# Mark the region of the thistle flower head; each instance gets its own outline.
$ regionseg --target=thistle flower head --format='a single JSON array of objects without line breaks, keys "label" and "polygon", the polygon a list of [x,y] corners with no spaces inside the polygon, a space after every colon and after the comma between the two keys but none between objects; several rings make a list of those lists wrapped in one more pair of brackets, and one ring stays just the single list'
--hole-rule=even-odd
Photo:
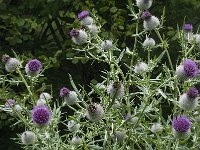
[{"label": "thistle flower head", "polygon": [[10,104],[12,107],[15,103],[15,100],[11,99],[8,99],[6,103],[5,104],[5,108],[10,108]]},{"label": "thistle flower head", "polygon": [[146,63],[142,62],[139,62],[135,65],[134,72],[140,74],[147,72],[148,72],[148,65]]},{"label": "thistle flower head", "polygon": [[41,72],[42,66],[41,62],[37,59],[33,59],[31,60],[27,63],[25,67],[25,72],[26,70],[27,75],[35,75],[39,74],[40,70]]},{"label": "thistle flower head", "polygon": [[51,117],[51,113],[48,107],[43,105],[38,105],[40,106],[35,106],[32,111],[32,119],[35,124],[39,126],[44,126],[49,124]]},{"label": "thistle flower head", "polygon": [[70,32],[70,36],[73,37],[78,36],[79,35],[79,31],[75,29],[72,29]]},{"label": "thistle flower head", "polygon": [[70,32],[70,36],[72,37],[72,40],[75,44],[80,45],[81,45],[87,42],[88,37],[87,33],[83,30],[79,29],[81,30],[72,29]]},{"label": "thistle flower head", "polygon": [[111,46],[113,45],[111,40],[106,40],[101,43],[101,47],[103,50],[107,50],[113,47]]},{"label": "thistle flower head", "polygon": [[183,27],[184,31],[188,32],[192,31],[193,27],[192,24],[185,24]]},{"label": "thistle flower head", "polygon": [[113,97],[118,98],[119,98],[123,97],[124,93],[124,85],[119,81],[115,81],[109,85],[107,89],[107,93],[110,94],[111,98],[115,98]]},{"label": "thistle flower head", "polygon": [[172,122],[172,125],[175,130],[175,131],[180,132],[187,132],[191,127],[191,122],[190,121],[187,117],[180,115],[176,117],[175,117]]},{"label": "thistle flower head", "polygon": [[33,144],[35,142],[36,136],[34,132],[30,131],[26,131],[24,132],[23,132],[21,136],[21,140],[23,144],[28,145]]},{"label": "thistle flower head", "polygon": [[152,38],[146,38],[144,42],[143,41],[143,46],[146,47],[147,47],[151,48],[155,46],[155,40]]},{"label": "thistle flower head", "polygon": [[5,53],[2,57],[2,62],[5,63],[10,59],[10,56],[6,54]]},{"label": "thistle flower head", "polygon": [[151,13],[147,10],[145,11],[144,11],[141,17],[143,20],[147,20],[151,18],[152,17]]},{"label": "thistle flower head", "polygon": [[81,20],[87,17],[88,15],[89,17],[89,11],[86,10],[81,12],[78,14],[78,19]]},{"label": "thistle flower head", "polygon": [[197,97],[198,95],[198,90],[194,87],[193,87],[189,88],[189,90],[187,92],[188,97],[189,95],[189,98],[193,99]]},{"label": "thistle flower head", "polygon": [[69,94],[70,90],[65,87],[64,87],[60,89],[60,97],[63,97]]},{"label": "thistle flower head", "polygon": [[78,98],[78,96],[75,91],[70,91],[68,95],[64,96],[64,101],[65,99],[66,104],[71,105],[75,104],[77,102]]},{"label": "thistle flower head", "polygon": [[188,78],[192,78],[197,76],[198,74],[198,68],[197,64],[193,61],[189,59],[187,60],[185,60],[183,64],[184,69],[185,73],[185,74]]},{"label": "thistle flower head", "polygon": [[95,122],[101,120],[104,116],[104,110],[102,106],[100,104],[94,103],[95,104],[90,104],[86,109],[86,116],[90,121]]},{"label": "thistle flower head", "polygon": [[5,70],[8,72],[14,72],[19,65],[20,65],[20,61],[15,58],[11,58],[10,56],[5,54],[5,55],[2,56],[2,62],[6,63],[5,64]]}]

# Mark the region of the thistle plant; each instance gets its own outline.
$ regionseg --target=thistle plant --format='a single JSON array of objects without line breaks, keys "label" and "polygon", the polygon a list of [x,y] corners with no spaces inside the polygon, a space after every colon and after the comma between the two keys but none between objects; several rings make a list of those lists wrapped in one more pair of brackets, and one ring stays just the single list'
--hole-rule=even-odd
[{"label": "thistle plant", "polygon": [[[35,90],[35,85],[39,84],[39,80],[46,69],[38,59],[31,59],[25,66],[25,70],[22,62],[17,59],[11,66],[11,71],[5,65],[5,69],[12,74],[15,70],[18,77],[14,83],[20,84],[24,84],[26,88],[26,95],[19,97],[23,100],[11,101],[8,90],[4,85],[2,90],[4,98],[8,99],[5,106],[1,106],[1,110],[14,113],[19,123],[23,125],[24,131],[19,137],[15,139],[25,149],[42,149],[47,150],[56,149],[63,150],[70,149],[75,150],[82,149],[101,150],[150,149],[198,149],[200,146],[199,129],[197,121],[199,116],[198,95],[198,89],[194,87],[200,83],[198,75],[199,71],[198,66],[198,62],[195,53],[199,48],[199,35],[192,34],[191,26],[187,24],[177,30],[177,38],[182,50],[180,56],[174,65],[169,52],[170,50],[169,39],[161,33],[164,28],[165,12],[165,8],[162,15],[156,14],[158,17],[153,16],[148,10],[153,4],[153,0],[136,0],[134,5],[131,0],[128,0],[127,8],[130,12],[135,28],[132,35],[133,39],[133,48],[118,49],[117,40],[108,38],[104,39],[97,33],[101,33],[101,27],[95,14],[91,14],[89,10],[85,10],[79,13],[77,17],[79,21],[79,27],[71,29],[70,34],[74,48],[79,58],[83,57],[100,64],[104,63],[108,65],[108,69],[99,71],[102,79],[98,84],[86,85],[88,88],[73,81],[73,76],[69,75],[68,79],[73,89],[62,87],[56,98],[44,91],[38,94]],[[11,58],[5,55],[2,60],[7,64]],[[158,49],[161,51],[159,56],[154,56],[152,52]],[[3,80],[11,84],[14,82],[5,76]],[[141,58],[138,51],[144,51],[146,55]],[[59,125],[63,125],[67,129],[63,131],[59,129]],[[71,115],[66,115],[67,109],[74,113]]]}]

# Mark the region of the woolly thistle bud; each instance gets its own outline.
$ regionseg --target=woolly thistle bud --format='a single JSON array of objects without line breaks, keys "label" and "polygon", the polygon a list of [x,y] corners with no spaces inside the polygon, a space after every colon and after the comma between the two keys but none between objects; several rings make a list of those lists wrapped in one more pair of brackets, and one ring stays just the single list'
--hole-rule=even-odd
[{"label": "woolly thistle bud", "polygon": [[24,132],[23,132],[21,136],[21,140],[23,144],[28,145],[33,144],[35,142],[36,136],[34,132],[30,131],[26,131]]},{"label": "woolly thistle bud", "polygon": [[155,40],[152,38],[146,38],[144,42],[143,41],[143,46],[146,47],[151,48],[155,46]]},{"label": "woolly thistle bud", "polygon": [[92,19],[89,15],[89,12],[87,11],[82,11],[82,12],[78,14],[78,18],[81,24],[84,25],[91,25],[93,22],[93,17]]},{"label": "woolly thistle bud", "polygon": [[50,94],[45,92],[44,92],[40,94],[40,99],[49,100],[52,98]]},{"label": "woolly thistle bud", "polygon": [[42,68],[42,65],[40,61],[36,59],[33,59],[31,60],[26,64],[25,69],[26,74],[30,76],[35,76],[39,74]]},{"label": "woolly thistle bud", "polygon": [[119,101],[115,101],[113,105],[112,106],[113,109],[117,109],[120,108],[121,104],[120,105]]},{"label": "woolly thistle bud", "polygon": [[80,128],[80,124],[74,121],[75,120],[70,120],[68,123],[68,128],[70,132],[74,132],[78,130]]},{"label": "woolly thistle bud", "polygon": [[37,106],[42,105],[46,105],[46,100],[45,99],[41,99],[41,98],[37,100]]},{"label": "woolly thistle bud", "polygon": [[160,22],[158,18],[154,16],[151,15],[149,11],[145,10],[147,11],[144,11],[141,17],[144,21],[143,24],[145,30],[152,30],[156,28],[160,25]]},{"label": "woolly thistle bud", "polygon": [[86,109],[86,116],[90,121],[95,122],[101,120],[104,116],[104,110],[102,106],[100,104],[94,103],[95,104],[90,104]]},{"label": "woolly thistle bud", "polygon": [[35,124],[39,126],[45,126],[49,124],[51,117],[51,113],[48,107],[43,105],[38,105],[40,106],[35,106],[32,111],[32,119]]},{"label": "woolly thistle bud", "polygon": [[4,106],[6,108],[10,108],[10,104],[12,107],[15,103],[15,100],[12,99],[8,99]]},{"label": "woolly thistle bud", "polygon": [[83,45],[81,44],[87,43],[88,36],[86,32],[85,31],[80,29],[81,30],[72,29],[70,32],[70,36],[72,37],[72,41],[76,44],[79,45]]},{"label": "woolly thistle bud", "polygon": [[173,132],[176,138],[180,139],[184,139],[185,138],[190,134],[191,130],[190,131],[191,126],[191,122],[190,121],[187,117],[180,115],[176,117],[175,117],[172,122],[173,130]]},{"label": "woolly thistle bud", "polygon": [[70,91],[68,95],[63,97],[65,98],[64,99],[67,105],[73,105],[77,103],[78,97],[75,91]]},{"label": "woolly thistle bud", "polygon": [[114,141],[121,142],[125,139],[126,135],[127,134],[123,131],[116,131],[114,134],[113,139]]},{"label": "woolly thistle bud", "polygon": [[2,56],[2,62],[6,63],[5,64],[5,68],[7,72],[14,72],[19,65],[20,65],[20,61],[15,58],[11,58],[10,56],[5,54],[5,55]]},{"label": "woolly thistle bud", "polygon": [[93,25],[89,25],[87,26],[92,36],[96,36],[99,32],[99,30],[96,25],[92,24]]},{"label": "woolly thistle bud", "polygon": [[148,72],[148,65],[146,63],[142,62],[138,62],[135,66],[134,71],[135,73],[140,74]]},{"label": "woolly thistle bud", "polygon": [[163,126],[159,123],[154,123],[151,127],[151,129],[150,129],[152,133],[157,133],[162,131],[163,130]]},{"label": "woolly thistle bud", "polygon": [[[13,111],[10,113],[11,116],[17,117],[17,115],[16,112],[18,113],[21,113],[23,109],[22,108],[19,104],[14,105],[14,109],[15,111]],[[16,111],[16,112],[15,111]]]},{"label": "woolly thistle bud", "polygon": [[101,43],[101,47],[103,50],[107,50],[113,47],[111,46],[113,45],[111,40],[106,40]]},{"label": "woolly thistle bud", "polygon": [[73,145],[78,145],[82,144],[82,139],[80,137],[76,136],[77,137],[73,137],[70,143]]},{"label": "woolly thistle bud", "polygon": [[107,93],[111,95],[109,96],[112,98],[122,98],[124,95],[124,86],[121,82],[117,81],[116,81],[112,83],[108,86],[107,91]]},{"label": "woolly thistle bud", "polygon": [[77,100],[78,100],[78,96],[75,91],[71,91],[65,87],[63,87],[60,91],[60,96],[63,97],[66,103],[66,104],[71,105],[76,104]]},{"label": "woolly thistle bud", "polygon": [[196,108],[198,104],[198,100],[197,98],[198,94],[198,90],[195,88],[194,87],[190,88],[187,92],[187,93],[182,94],[179,99],[179,103],[180,107],[186,110],[192,110]]},{"label": "woolly thistle bud", "polygon": [[152,0],[136,0],[136,4],[139,9],[145,10],[149,9],[152,5]]}]

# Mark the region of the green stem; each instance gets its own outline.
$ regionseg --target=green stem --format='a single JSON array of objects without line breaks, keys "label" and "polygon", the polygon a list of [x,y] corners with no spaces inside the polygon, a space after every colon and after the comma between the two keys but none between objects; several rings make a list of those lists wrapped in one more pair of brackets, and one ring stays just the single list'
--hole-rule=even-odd
[{"label": "green stem", "polygon": [[[35,98],[33,96],[33,92],[32,94],[30,87],[23,76],[19,68],[16,69],[18,73],[22,80],[22,81],[25,85],[31,97],[31,98]],[[34,103],[36,103],[35,100]]]}]

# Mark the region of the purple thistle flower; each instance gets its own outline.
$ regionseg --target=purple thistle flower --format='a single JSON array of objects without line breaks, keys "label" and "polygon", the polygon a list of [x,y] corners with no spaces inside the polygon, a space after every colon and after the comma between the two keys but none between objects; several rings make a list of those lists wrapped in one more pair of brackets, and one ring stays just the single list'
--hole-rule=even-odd
[{"label": "purple thistle flower", "polygon": [[197,64],[193,61],[189,59],[187,60],[185,60],[183,64],[185,73],[188,78],[192,78],[197,76],[198,74],[198,68]]},{"label": "purple thistle flower", "polygon": [[49,122],[51,117],[51,113],[48,107],[43,105],[38,105],[40,106],[35,106],[32,111],[32,119],[35,124],[40,125],[38,126],[48,125]]},{"label": "purple thistle flower", "polygon": [[180,115],[176,117],[175,117],[172,122],[172,125],[175,130],[175,131],[183,133],[183,132],[187,132],[190,128],[191,127],[191,123],[189,119],[187,117]]},{"label": "purple thistle flower", "polygon": [[4,106],[6,107],[4,108],[10,108],[10,104],[11,106],[14,105],[15,101],[16,100],[11,99],[8,99]]},{"label": "purple thistle flower", "polygon": [[78,14],[78,19],[81,20],[88,16],[89,16],[89,11],[85,11],[87,10],[83,11],[82,12]]},{"label": "purple thistle flower", "polygon": [[69,94],[70,90],[65,87],[64,86],[61,90],[60,88],[60,97],[63,97]]},{"label": "purple thistle flower", "polygon": [[31,60],[30,60],[28,64],[28,67],[30,71],[35,72],[39,71],[42,67],[41,62],[39,60],[35,59]]},{"label": "purple thistle flower", "polygon": [[197,97],[198,95],[198,90],[194,87],[193,87],[189,88],[189,90],[187,92],[188,97],[189,95],[189,98],[193,99]]},{"label": "purple thistle flower", "polygon": [[144,11],[141,17],[143,20],[147,20],[151,18],[152,15],[151,14],[147,9],[146,11]]},{"label": "purple thistle flower", "polygon": [[192,24],[185,24],[183,27],[183,29],[187,32],[188,32],[192,31],[193,27]]},{"label": "purple thistle flower", "polygon": [[70,36],[73,37],[77,36],[79,33],[79,31],[75,29],[72,29],[70,32]]}]

